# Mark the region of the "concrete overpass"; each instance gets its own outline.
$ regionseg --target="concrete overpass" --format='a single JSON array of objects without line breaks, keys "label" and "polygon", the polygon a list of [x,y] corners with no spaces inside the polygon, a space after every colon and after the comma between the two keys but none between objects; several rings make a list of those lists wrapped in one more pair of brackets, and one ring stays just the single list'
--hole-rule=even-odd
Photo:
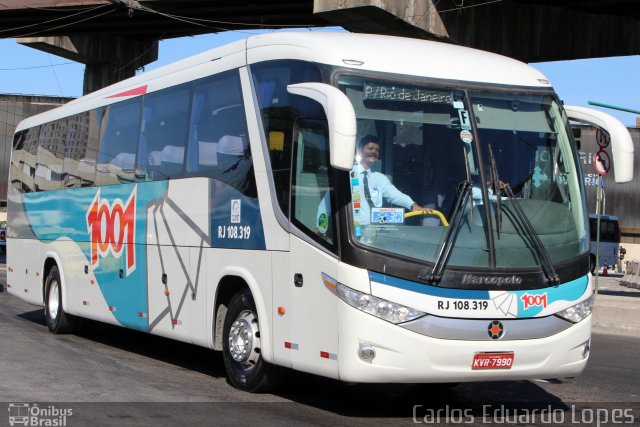
[{"label": "concrete overpass", "polygon": [[390,34],[443,41],[495,52],[529,62],[640,54],[640,0],[233,0],[0,0],[0,38],[17,38],[20,43],[86,64],[84,88],[85,93],[133,75],[136,69],[157,59],[159,40],[184,36],[233,30],[304,27],[339,25],[351,31]]}]

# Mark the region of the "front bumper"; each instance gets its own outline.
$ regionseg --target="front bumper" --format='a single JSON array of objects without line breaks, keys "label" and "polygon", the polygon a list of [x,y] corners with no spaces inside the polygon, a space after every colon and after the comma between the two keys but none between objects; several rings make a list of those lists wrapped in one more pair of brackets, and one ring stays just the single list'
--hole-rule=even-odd
[{"label": "front bumper", "polygon": [[[570,377],[578,375],[584,370],[588,359],[591,331],[591,316],[553,335],[534,339],[478,341],[435,338],[414,332],[359,311],[341,301],[338,305],[339,319],[339,375],[341,380],[353,382],[381,382],[400,383],[488,381]],[[511,369],[475,370],[471,368],[474,355],[480,352],[514,352],[514,360]],[[366,346],[375,349],[375,357],[370,361],[364,361],[359,356],[359,349]]]}]

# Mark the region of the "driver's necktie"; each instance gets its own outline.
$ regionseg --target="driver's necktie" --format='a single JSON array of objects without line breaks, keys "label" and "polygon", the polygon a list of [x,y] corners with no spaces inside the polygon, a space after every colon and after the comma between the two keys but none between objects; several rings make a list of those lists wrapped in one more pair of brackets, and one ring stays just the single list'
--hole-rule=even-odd
[{"label": "driver's necktie", "polygon": [[363,181],[364,193],[365,197],[370,209],[374,208],[375,207],[372,201],[368,183],[368,170],[367,172],[366,170],[362,172],[364,176],[363,177]]}]

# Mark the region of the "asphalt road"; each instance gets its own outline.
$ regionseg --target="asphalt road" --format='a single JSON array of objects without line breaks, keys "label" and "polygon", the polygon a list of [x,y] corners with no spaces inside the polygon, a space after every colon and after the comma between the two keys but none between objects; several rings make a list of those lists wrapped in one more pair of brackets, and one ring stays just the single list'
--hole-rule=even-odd
[{"label": "asphalt road", "polygon": [[[242,425],[259,422],[261,426],[316,425],[336,426],[349,425],[410,425],[416,423],[499,423],[501,419],[540,425],[545,420],[525,418],[509,420],[508,416],[529,416],[532,409],[552,414],[565,425],[598,425],[593,414],[611,419],[616,414],[640,426],[640,338],[598,334],[593,335],[591,359],[584,375],[574,379],[461,384],[451,388],[420,385],[364,385],[348,384],[299,373],[292,373],[282,389],[273,394],[249,394],[237,391],[226,383],[221,354],[206,349],[107,325],[95,325],[91,331],[76,335],[55,335],[48,333],[41,308],[31,306],[3,291],[0,295],[0,403],[0,425],[10,424],[1,406],[7,404],[9,416],[17,403],[38,402],[38,408],[50,411],[39,418],[59,418],[62,410],[72,410],[64,419],[65,425]],[[4,271],[0,265],[0,283],[4,283]]]}]

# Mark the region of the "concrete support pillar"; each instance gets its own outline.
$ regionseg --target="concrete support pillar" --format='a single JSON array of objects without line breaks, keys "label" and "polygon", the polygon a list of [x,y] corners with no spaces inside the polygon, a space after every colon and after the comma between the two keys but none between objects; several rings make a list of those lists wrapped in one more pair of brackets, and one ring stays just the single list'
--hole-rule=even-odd
[{"label": "concrete support pillar", "polygon": [[83,88],[83,94],[92,92],[101,88],[135,75],[136,69],[156,60],[158,55],[158,40],[132,40],[119,37],[101,36],[64,36],[62,37],[45,37],[23,38],[17,39],[18,43],[66,58],[78,62],[86,64]]}]

